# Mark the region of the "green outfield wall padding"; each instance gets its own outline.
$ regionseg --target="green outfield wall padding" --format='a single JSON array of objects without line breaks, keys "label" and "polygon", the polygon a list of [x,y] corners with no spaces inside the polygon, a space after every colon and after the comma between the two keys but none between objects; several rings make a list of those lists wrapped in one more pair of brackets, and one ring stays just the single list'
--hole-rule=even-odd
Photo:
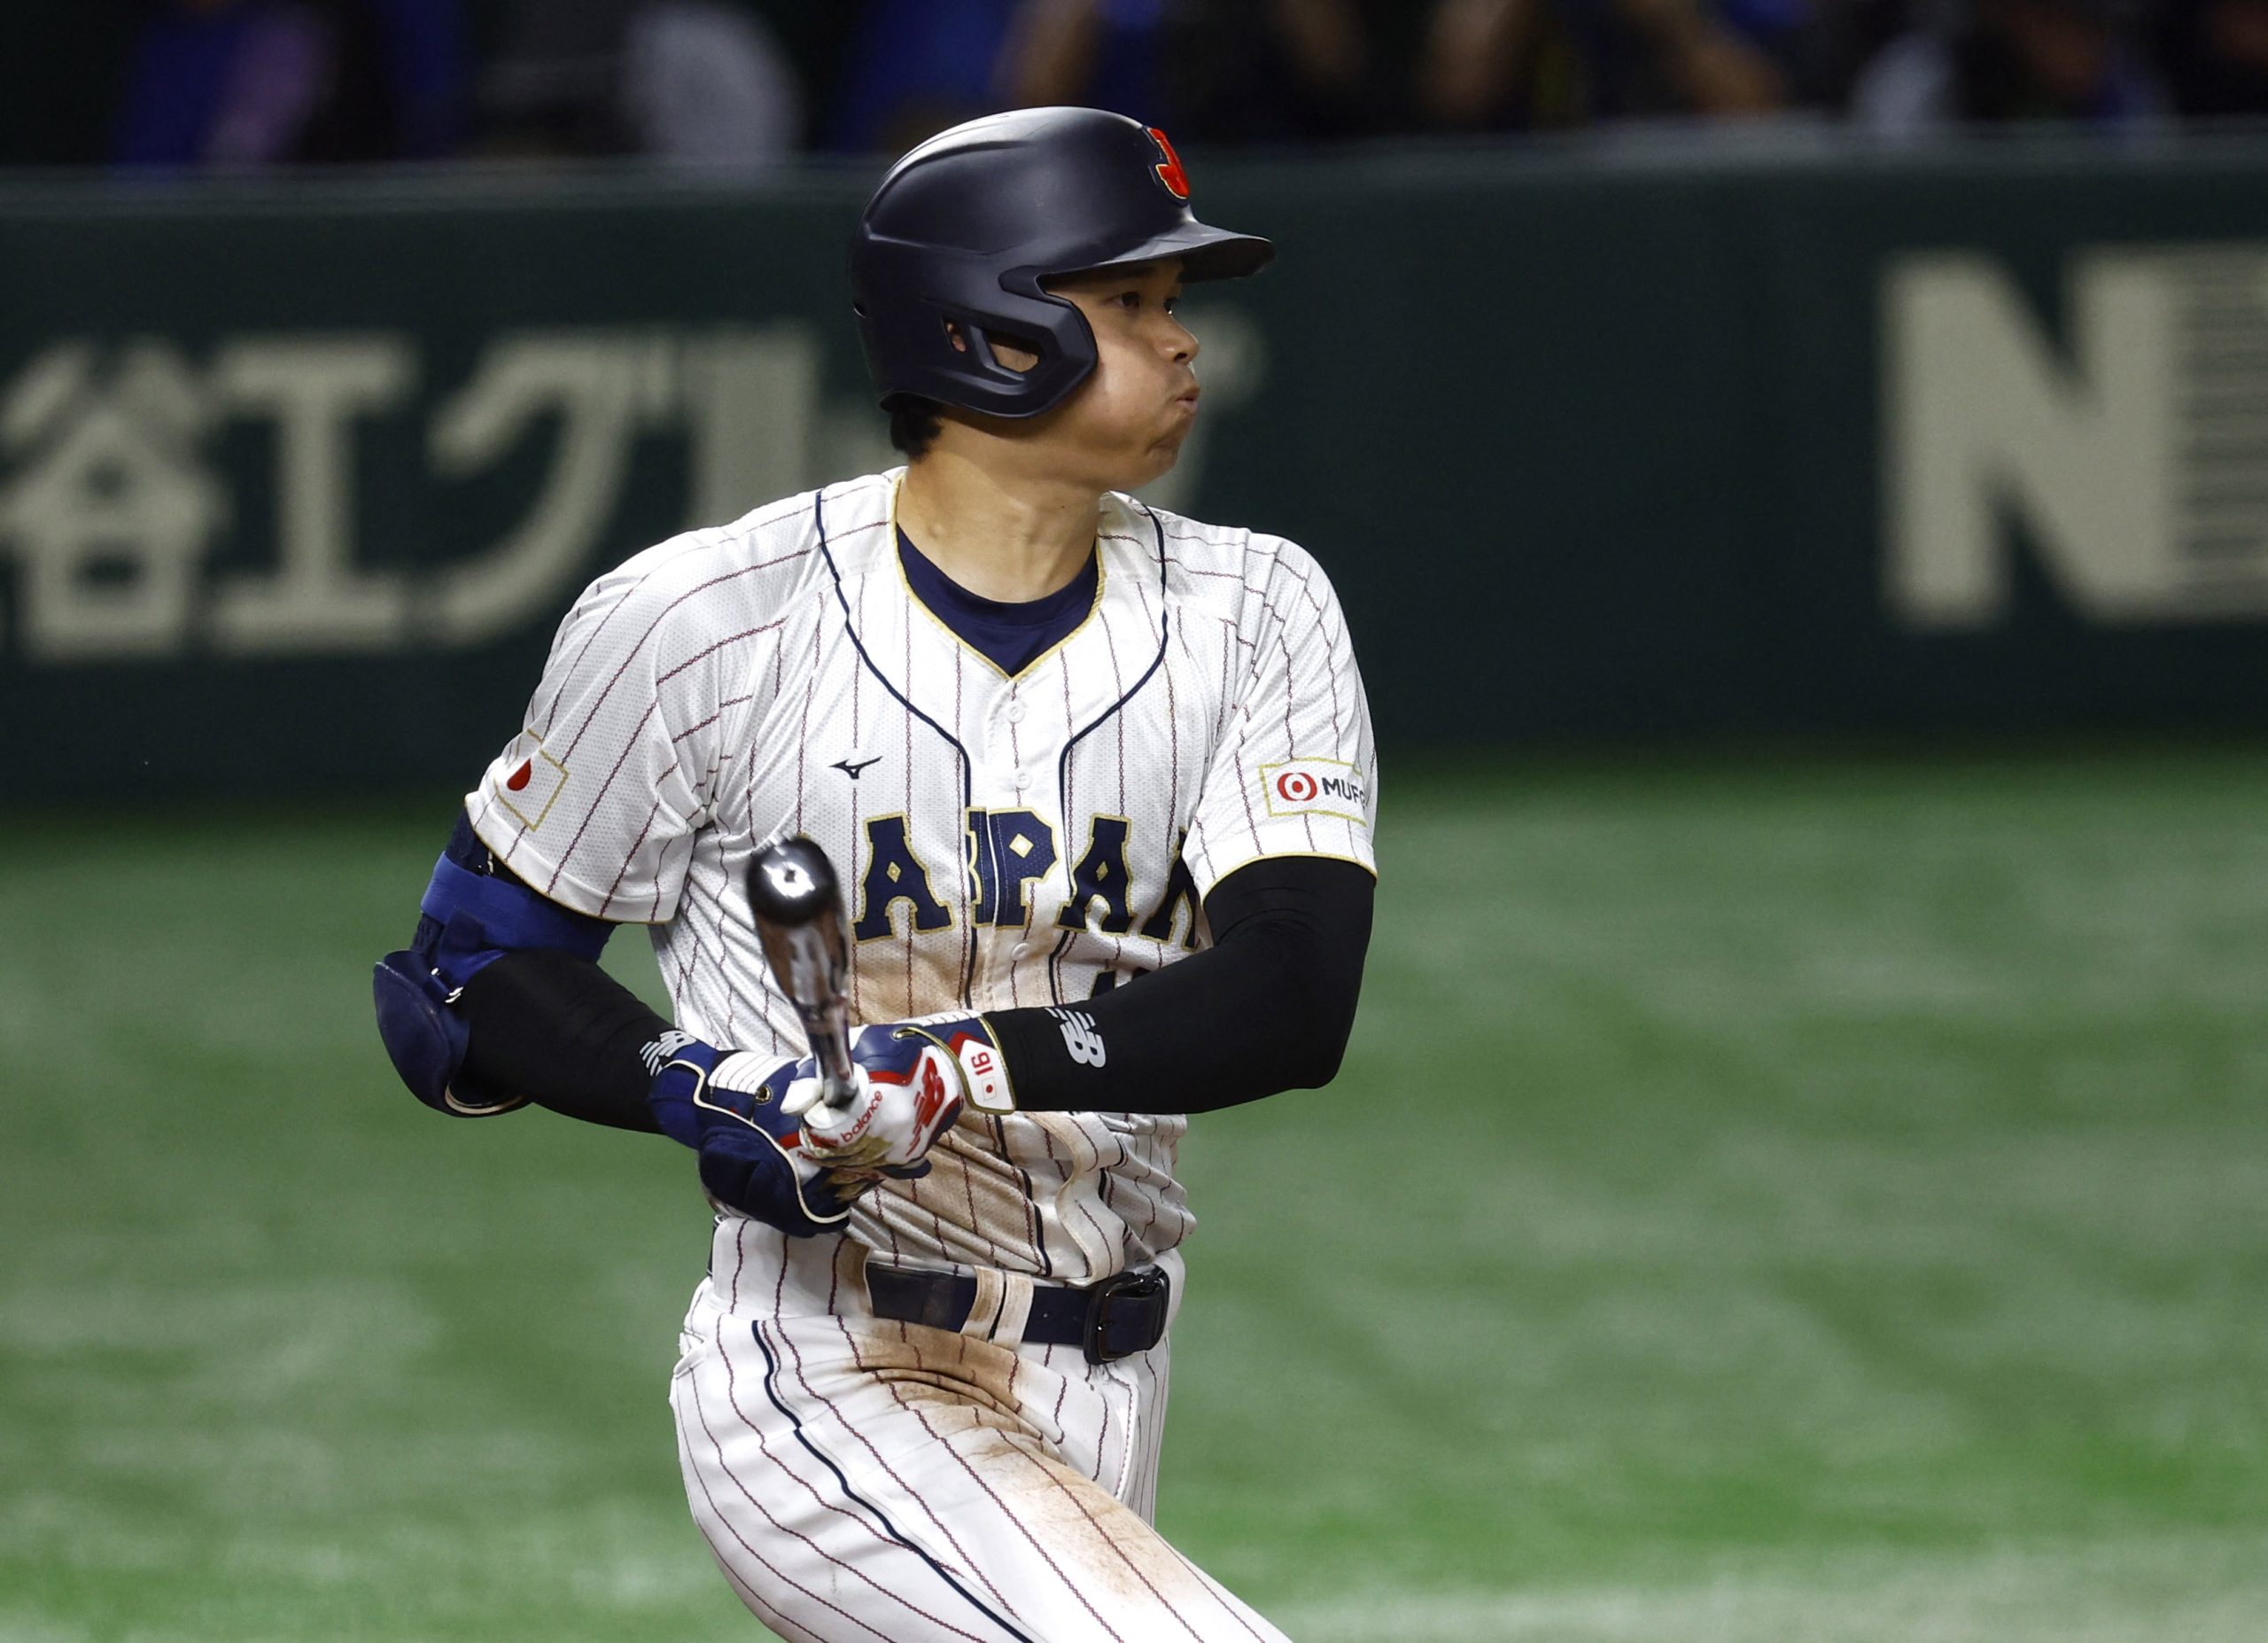
[{"label": "green outfield wall padding", "polygon": [[[2268,143],[2123,152],[2087,144],[1710,163],[1406,152],[1192,166],[1203,214],[1277,238],[1281,260],[1264,277],[1192,294],[1207,409],[1161,504],[1293,537],[1317,554],[1347,603],[1385,749],[1712,733],[2225,725],[2268,720]],[[892,460],[865,383],[843,288],[843,243],[867,179],[828,173],[742,189],[603,180],[139,189],[0,188],[0,802],[464,781],[512,734],[557,620],[592,574],[657,539]]]}]

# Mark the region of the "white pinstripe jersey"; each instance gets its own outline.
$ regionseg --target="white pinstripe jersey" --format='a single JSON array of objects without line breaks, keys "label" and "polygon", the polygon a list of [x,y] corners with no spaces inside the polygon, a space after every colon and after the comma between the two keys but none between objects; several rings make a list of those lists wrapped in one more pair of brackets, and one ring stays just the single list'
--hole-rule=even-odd
[{"label": "white pinstripe jersey", "polygon": [[[1200,899],[1224,876],[1265,855],[1322,855],[1371,866],[1376,761],[1366,703],[1342,616],[1325,576],[1303,549],[1280,539],[1190,521],[1114,494],[1103,502],[1097,604],[1082,627],[1012,679],[937,621],[908,588],[896,549],[897,471],[799,495],[652,548],[594,581],[563,622],[525,723],[466,801],[478,834],[517,874],[555,901],[602,919],[649,923],[680,1026],[717,1045],[804,1055],[797,1018],[771,982],[754,932],[744,875],[757,845],[781,829],[810,835],[837,864],[851,925],[853,1006],[860,1022],[1076,1001],[1176,960],[1208,940]],[[1142,1263],[1180,1242],[1192,1223],[1173,1168],[1184,1118],[1134,1114],[968,1114],[939,1142],[927,1179],[882,1186],[859,1202],[851,1230],[887,1259],[992,1267],[1080,1283]]]}]

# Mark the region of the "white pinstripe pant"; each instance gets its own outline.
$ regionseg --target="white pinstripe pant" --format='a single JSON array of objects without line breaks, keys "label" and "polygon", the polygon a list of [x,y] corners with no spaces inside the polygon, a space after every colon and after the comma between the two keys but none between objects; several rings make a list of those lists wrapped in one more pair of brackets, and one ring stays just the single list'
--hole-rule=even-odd
[{"label": "white pinstripe pant", "polygon": [[687,1492],[695,1520],[742,1601],[783,1638],[804,1643],[1287,1643],[1282,1634],[1184,1558],[1151,1525],[1168,1377],[1168,1348],[1091,1367],[1076,1347],[1010,1346],[872,1316],[860,1277],[865,1252],[845,1237],[791,1241],[759,1225],[726,1221],[720,1229],[718,1264],[694,1297],[671,1390]]}]

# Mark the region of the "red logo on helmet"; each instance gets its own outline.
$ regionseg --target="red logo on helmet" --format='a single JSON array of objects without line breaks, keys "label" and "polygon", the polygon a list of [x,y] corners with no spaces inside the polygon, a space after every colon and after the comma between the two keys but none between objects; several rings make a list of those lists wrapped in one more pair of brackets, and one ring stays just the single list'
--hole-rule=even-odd
[{"label": "red logo on helmet", "polygon": [[1304,803],[1316,798],[1318,790],[1317,783],[1313,776],[1303,771],[1293,770],[1285,772],[1277,780],[1276,785],[1278,794],[1286,800],[1294,803]]},{"label": "red logo on helmet", "polygon": [[1190,197],[1190,186],[1185,171],[1170,141],[1161,128],[1151,127],[1146,129],[1164,157],[1163,161],[1153,167],[1154,173],[1166,189],[1177,199],[1185,200]]}]

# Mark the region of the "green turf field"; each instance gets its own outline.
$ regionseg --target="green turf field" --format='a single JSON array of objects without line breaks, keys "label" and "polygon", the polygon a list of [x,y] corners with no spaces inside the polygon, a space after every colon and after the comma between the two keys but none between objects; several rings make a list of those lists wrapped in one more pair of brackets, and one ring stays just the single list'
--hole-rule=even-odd
[{"label": "green turf field", "polygon": [[[1198,1120],[1184,1155],[1199,1211],[1160,1518],[1169,1534],[1301,1639],[1996,1643],[2268,1638],[2268,751],[2222,751],[1931,761],[1771,759],[1387,776],[1379,930],[1356,1044],[1335,1089]],[[368,962],[402,936],[447,814],[439,804],[0,827],[0,1637],[10,1643],[741,1639],[761,1635],[717,1577],[683,1508],[663,1388],[706,1227],[686,1157],[668,1145],[527,1114],[482,1125],[441,1121],[393,1086],[369,1025]]]}]

